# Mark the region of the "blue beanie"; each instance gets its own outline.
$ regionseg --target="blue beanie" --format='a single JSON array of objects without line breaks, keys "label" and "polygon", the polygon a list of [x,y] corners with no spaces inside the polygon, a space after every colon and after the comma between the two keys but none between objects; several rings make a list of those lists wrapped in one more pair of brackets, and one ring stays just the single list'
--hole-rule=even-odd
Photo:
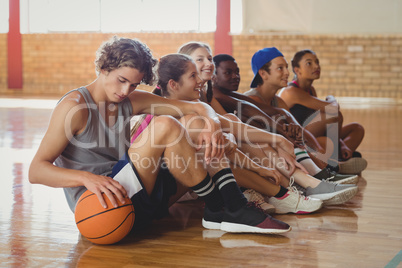
[{"label": "blue beanie", "polygon": [[283,55],[277,48],[273,47],[267,47],[269,48],[264,48],[256,52],[253,56],[251,60],[251,64],[254,75],[255,75],[250,86],[253,88],[257,87],[256,77],[259,76],[258,72],[264,65],[272,60],[277,57],[283,56]]}]

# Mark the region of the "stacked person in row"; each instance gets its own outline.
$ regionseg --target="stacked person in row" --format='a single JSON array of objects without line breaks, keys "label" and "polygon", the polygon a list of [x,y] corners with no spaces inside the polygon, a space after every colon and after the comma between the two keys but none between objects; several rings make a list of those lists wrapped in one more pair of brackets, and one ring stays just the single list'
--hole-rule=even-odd
[{"label": "stacked person in row", "polygon": [[[278,94],[283,100],[289,108],[289,110],[296,119],[301,124],[313,134],[318,140],[322,140],[328,137],[336,144],[334,158],[339,159],[340,163],[339,166],[340,172],[350,174],[358,174],[366,168],[367,162],[357,150],[364,137],[364,130],[363,126],[356,122],[343,125],[343,115],[342,115],[339,104],[333,95],[328,95],[325,100],[318,99],[316,90],[313,85],[314,81],[320,78],[321,70],[319,60],[315,52],[311,50],[301,50],[296,53],[291,61],[294,78],[287,87],[283,88]],[[325,147],[325,143],[320,145]]]},{"label": "stacked person in row", "polygon": [[[323,186],[329,184],[326,182],[322,182],[306,174],[297,167],[294,174],[290,171],[284,170],[276,166],[288,179],[293,174],[294,179],[308,189],[307,192],[312,196],[319,197],[326,199],[323,204],[338,204],[350,199],[357,192],[357,188],[351,185],[347,186],[342,186],[333,184],[329,187]],[[178,52],[185,52],[191,56],[195,60],[197,67],[202,79],[207,80],[211,80],[214,69],[210,48],[206,44],[195,42],[191,42],[182,46]],[[271,134],[265,131],[258,131],[257,129],[242,123],[237,120],[233,121],[233,115],[228,120],[227,115],[220,117],[222,125],[227,126],[227,130],[231,131],[241,143],[241,149],[248,153],[251,146],[241,141],[241,137],[236,136],[237,133],[244,133],[245,129],[254,129],[254,132],[259,132],[262,140],[253,139],[254,137],[249,136],[248,141],[262,144],[268,141]],[[172,89],[159,86],[161,92],[165,97],[172,98],[189,100],[194,99],[196,102],[202,95],[206,96],[208,91],[208,87],[203,87],[199,93],[195,90],[187,90],[177,87]],[[247,187],[245,184],[251,184],[250,177],[235,176],[240,185]],[[274,156],[281,152],[272,152],[268,155],[258,148],[257,150],[263,153],[260,159],[273,158],[269,160],[275,162]],[[220,105],[212,96],[209,101],[215,110],[214,105],[218,105],[217,109],[226,113]],[[263,187],[253,187],[260,191],[266,191]],[[289,188],[289,181],[284,181],[283,185]],[[244,168],[240,171],[246,172]],[[294,162],[294,153],[292,153]],[[176,75],[175,81],[178,80]],[[291,161],[286,161],[291,164]]]},{"label": "stacked person in row", "polygon": [[[117,207],[116,198],[124,205],[124,196],[131,198],[136,213],[134,229],[149,225],[152,220],[166,215],[169,206],[190,188],[206,202],[203,221],[226,231],[235,232],[282,233],[290,231],[290,226],[265,214],[257,208],[249,206],[233,177],[227,169],[224,173],[209,174],[202,164],[196,158],[196,148],[190,143],[187,130],[173,117],[180,117],[184,115],[197,115],[205,122],[205,127],[199,136],[198,146],[205,145],[204,159],[207,164],[214,158],[219,159],[224,155],[224,140],[219,120],[215,112],[207,104],[180,101],[163,98],[147,92],[134,90],[141,83],[152,84],[154,77],[153,68],[157,62],[146,45],[138,40],[115,37],[101,46],[97,52],[96,65],[97,77],[92,83],[69,92],[59,101],[52,114],[48,129],[31,163],[29,171],[29,179],[31,183],[38,183],[52,187],[63,187],[70,209],[74,211],[78,199],[87,189],[96,194],[102,206],[107,207],[102,193]],[[135,114],[158,114],[130,146],[130,117]],[[166,163],[169,173],[161,172],[161,158]],[[184,166],[176,163],[175,159],[184,159],[188,165]],[[137,159],[146,160],[156,166],[144,165]]]},{"label": "stacked person in row", "polygon": [[[244,121],[251,122],[260,121],[271,116],[276,116],[291,124],[295,124],[302,128],[290,112],[285,102],[276,94],[279,90],[287,85],[287,81],[289,74],[287,67],[287,63],[281,52],[274,48],[265,48],[255,53],[252,60],[253,69],[255,77],[252,83],[252,88],[244,94],[237,93],[239,83],[235,84],[220,86],[218,81],[214,85],[214,95],[228,112],[241,111],[240,115]],[[325,153],[319,150],[315,150],[316,146],[311,146],[307,141],[304,145],[310,149],[310,155],[314,155],[314,159],[327,165],[329,157],[333,154],[332,147],[333,141],[327,137],[322,137],[316,138],[311,139],[318,142],[321,148],[325,148]],[[310,160],[305,151],[296,148],[298,160],[305,164],[311,174],[321,176],[331,174],[336,180],[344,177],[324,167],[319,173],[318,165],[309,165]],[[220,63],[222,60],[227,64],[235,65],[233,71],[238,67],[233,57],[229,55],[224,54],[215,56],[215,60]],[[341,165],[345,174],[357,174],[361,172],[361,169],[350,172],[345,172],[345,165]],[[231,80],[240,80],[239,70]],[[312,135],[307,129],[303,127],[303,134]],[[226,76],[218,74],[218,69],[216,79]],[[358,178],[355,175],[352,179],[355,184]],[[332,167],[333,162],[327,167]],[[223,70],[221,72],[228,72]]]}]

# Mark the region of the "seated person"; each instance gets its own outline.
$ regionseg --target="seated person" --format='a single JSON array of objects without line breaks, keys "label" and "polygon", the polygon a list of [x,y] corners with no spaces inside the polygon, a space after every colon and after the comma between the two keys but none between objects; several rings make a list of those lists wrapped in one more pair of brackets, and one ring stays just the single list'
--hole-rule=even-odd
[{"label": "seated person", "polygon": [[[236,149],[228,151],[225,154],[232,164],[232,169],[235,176],[236,180],[240,186],[251,187],[256,191],[266,193],[266,195],[275,197],[281,190],[286,190],[268,182],[267,177],[277,177],[279,170],[289,181],[280,184],[286,187],[292,188],[292,179],[306,189],[306,195],[315,198],[321,197],[330,198],[334,200],[340,198],[338,202],[342,202],[340,196],[347,194],[351,194],[357,190],[354,185],[343,184],[335,186],[331,183],[326,181],[322,181],[306,174],[297,167],[293,172],[283,167],[284,161],[279,158],[285,157],[287,163],[291,163],[293,159],[289,157],[288,149],[293,154],[293,145],[283,137],[248,125],[241,122],[239,120],[233,121],[224,116],[218,115],[223,131],[234,138],[234,143],[238,142],[240,150]],[[199,103],[201,96],[201,86],[195,82],[194,74],[197,74],[197,70],[193,60],[189,56],[180,54],[169,54],[161,58],[158,69],[158,86],[154,92],[170,99],[184,100]],[[242,153],[243,145],[248,145],[251,147],[257,143],[262,145],[271,152],[263,158],[272,160],[274,169],[269,172],[261,172],[264,167],[259,165]],[[188,130],[191,139],[194,141],[198,140],[199,130],[203,129],[204,124],[195,117],[181,117],[180,121]],[[320,205],[312,199],[304,199],[307,208],[317,210],[319,206],[310,206],[314,204]],[[320,191],[328,186],[332,186],[325,191],[325,193]],[[323,200],[324,204],[328,204],[328,200]],[[261,176],[251,176],[256,173]],[[233,167],[233,165],[238,166],[240,168]],[[298,203],[302,199],[297,199]],[[311,191],[316,192],[313,195]]]},{"label": "seated person", "polygon": [[319,140],[323,137],[330,137],[333,132],[334,136],[330,138],[337,140],[333,142],[340,145],[334,150],[340,154],[336,157],[341,161],[340,168],[344,173],[359,174],[367,165],[366,160],[362,158],[360,153],[356,151],[364,136],[364,127],[357,123],[351,123],[343,126],[343,116],[340,110],[339,104],[333,96],[327,96],[325,100],[319,99],[313,84],[314,80],[320,79],[321,70],[319,60],[316,54],[310,50],[303,50],[296,53],[292,61],[292,68],[295,75],[293,81],[279,92],[279,95],[286,104],[294,117]]},{"label": "seated person", "polygon": [[[204,162],[208,163],[213,159],[222,159],[224,152],[220,145],[225,144],[221,127],[216,114],[210,106],[202,103],[192,103],[162,98],[151,93],[135,90],[140,83],[151,84],[154,79],[153,68],[157,62],[146,45],[139,40],[114,37],[99,48],[95,62],[97,77],[92,83],[69,92],[59,101],[52,114],[48,128],[29,168],[29,181],[53,187],[62,187],[71,210],[74,212],[78,199],[87,190],[93,192],[98,198],[101,205],[106,208],[105,198],[109,199],[115,208],[118,200],[124,204],[125,197],[131,198],[135,211],[134,229],[146,227],[155,219],[165,216],[168,212],[168,208],[190,188],[205,201],[204,215],[202,223],[205,228],[236,232],[281,233],[290,231],[291,227],[287,224],[271,217],[256,207],[250,207],[229,170],[225,173],[209,174],[196,157],[196,148],[189,143],[186,131],[176,118],[185,115],[198,115],[207,126],[200,135],[198,146],[205,145]],[[130,144],[130,117],[139,114],[151,114],[156,115],[138,137]],[[186,159],[188,166],[176,165],[175,159]]]},{"label": "seated person", "polygon": [[[233,112],[233,108],[241,111],[248,110],[250,118],[254,115],[259,117],[268,116],[258,108],[258,107],[250,102],[255,101],[237,92],[240,80],[240,75],[238,66],[235,60],[232,56],[224,54],[214,56],[214,61],[216,65],[216,74],[213,79],[213,93],[216,98],[228,112]],[[336,181],[343,180],[347,177],[349,178],[348,183],[357,183],[358,176],[343,176],[330,171],[324,167],[321,169],[311,160],[306,151],[299,148],[295,148],[296,157],[297,161],[303,165],[311,175],[317,178],[322,178],[325,173],[327,177],[330,176],[332,181]],[[277,108],[269,106],[268,108]],[[262,104],[262,108],[264,108]]]}]

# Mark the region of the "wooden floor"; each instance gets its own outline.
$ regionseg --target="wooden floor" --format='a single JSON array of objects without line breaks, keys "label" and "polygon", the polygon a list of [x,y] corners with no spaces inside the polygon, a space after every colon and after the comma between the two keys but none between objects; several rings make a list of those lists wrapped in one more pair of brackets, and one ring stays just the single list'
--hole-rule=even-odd
[{"label": "wooden floor", "polygon": [[62,190],[28,183],[27,174],[30,161],[46,129],[54,101],[10,99],[0,99],[0,169],[3,173],[0,182],[0,267],[135,267],[142,266],[203,267],[355,267],[401,267],[402,251],[402,134],[402,107],[390,104],[374,105],[355,103],[343,106],[345,119],[348,123],[353,120],[362,123],[366,130],[366,136],[360,150],[369,163],[368,167],[362,174],[359,184],[360,192],[348,204],[324,208],[316,214],[303,216],[283,215],[276,217],[292,225],[293,230],[285,235],[264,235],[234,234],[205,230],[201,225],[202,208],[200,202],[178,203],[171,208],[171,216],[156,222],[147,230],[112,246],[97,246],[81,237],[75,225],[73,215],[68,209]]}]

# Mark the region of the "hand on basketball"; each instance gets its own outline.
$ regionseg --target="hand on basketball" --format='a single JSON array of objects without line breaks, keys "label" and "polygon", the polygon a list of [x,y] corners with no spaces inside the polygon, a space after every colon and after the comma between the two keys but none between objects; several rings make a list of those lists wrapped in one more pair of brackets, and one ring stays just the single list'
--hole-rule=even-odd
[{"label": "hand on basketball", "polygon": [[99,175],[91,174],[87,176],[84,182],[84,186],[90,191],[94,193],[98,198],[101,204],[105,208],[107,208],[107,205],[102,194],[103,192],[107,196],[114,207],[117,207],[118,205],[116,198],[121,202],[119,203],[125,204],[125,198],[123,198],[127,196],[127,193],[123,186],[117,181],[109,177]]}]

